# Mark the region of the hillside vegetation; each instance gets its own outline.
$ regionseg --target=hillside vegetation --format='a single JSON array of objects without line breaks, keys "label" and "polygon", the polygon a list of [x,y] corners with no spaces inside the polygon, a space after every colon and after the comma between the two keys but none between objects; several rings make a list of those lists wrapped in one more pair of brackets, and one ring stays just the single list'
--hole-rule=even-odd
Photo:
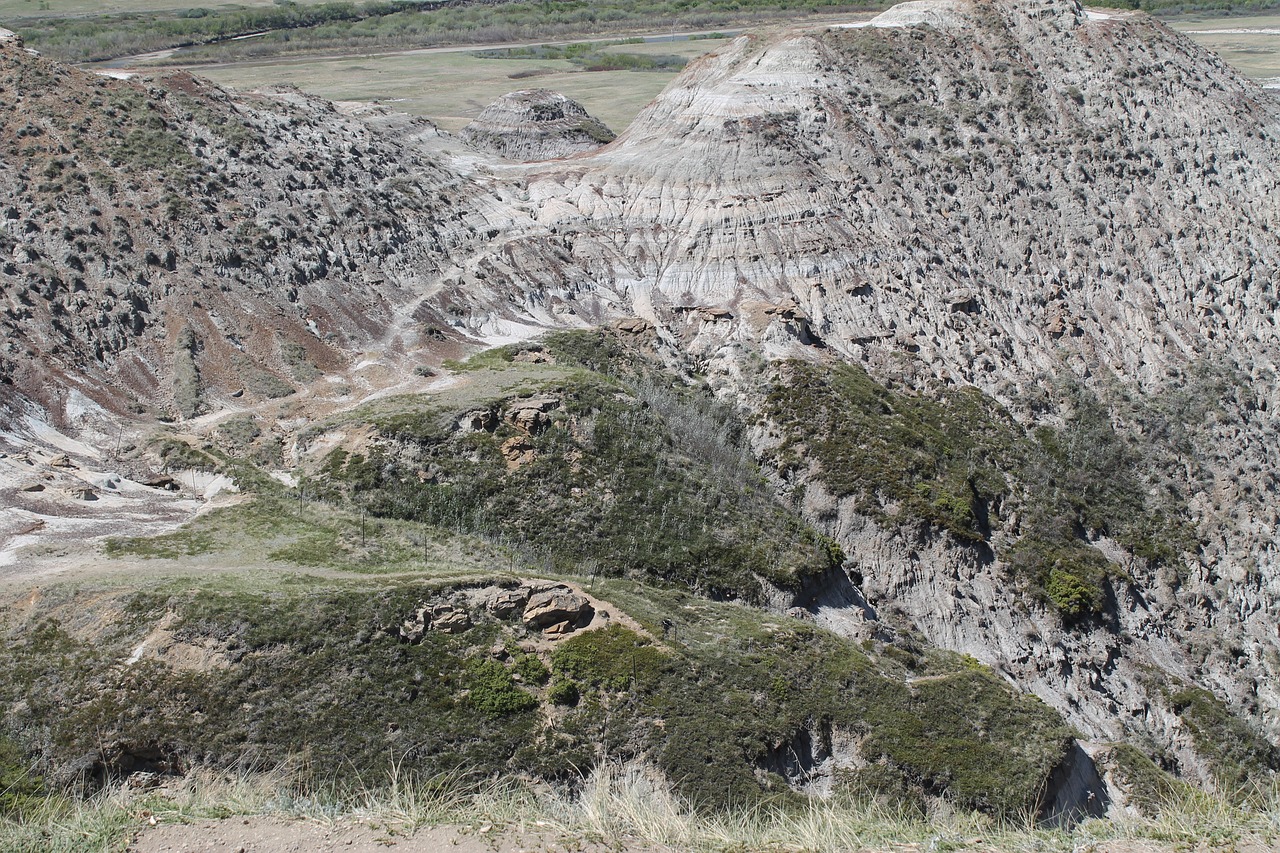
[{"label": "hillside vegetation", "polygon": [[[794,787],[817,783],[923,814],[935,797],[1001,818],[1035,813],[1073,735],[1056,714],[967,657],[926,649],[910,638],[859,641],[753,607],[840,569],[841,551],[772,497],[742,440],[738,418],[697,385],[680,382],[606,333],[569,333],[537,345],[496,350],[457,368],[479,388],[506,387],[499,398],[459,391],[445,408],[417,398],[390,398],[313,428],[311,438],[374,427],[365,450],[330,450],[294,496],[270,478],[249,476],[255,465],[231,428],[209,450],[175,450],[175,439],[158,439],[152,450],[194,466],[238,472],[253,501],[208,514],[175,535],[110,542],[110,558],[262,567],[212,574],[49,587],[28,608],[7,610],[0,664],[6,760],[58,785],[96,789],[135,773],[180,774],[196,767],[303,765],[304,786],[363,784],[395,765],[406,778],[511,776],[574,783],[605,759],[649,761],[690,802],[709,809],[796,797]],[[567,579],[598,600],[590,628],[547,636],[527,615],[493,604],[532,578]],[[19,785],[7,810],[18,812],[29,793]]]}]

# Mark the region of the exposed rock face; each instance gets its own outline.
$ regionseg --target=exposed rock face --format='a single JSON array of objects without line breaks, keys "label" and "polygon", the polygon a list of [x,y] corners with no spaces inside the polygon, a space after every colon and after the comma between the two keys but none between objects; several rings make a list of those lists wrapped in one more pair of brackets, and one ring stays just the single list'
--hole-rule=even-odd
[{"label": "exposed rock face", "polygon": [[372,116],[390,124],[382,130],[337,114],[332,105],[287,90],[237,97],[182,72],[147,81],[100,78],[29,54],[7,39],[0,51],[0,235],[0,373],[63,421],[68,386],[115,411],[137,408],[193,415],[243,387],[245,403],[288,393],[309,375],[339,367],[353,347],[399,336],[411,345],[427,323],[440,330],[448,324],[425,311],[416,321],[397,314],[446,255],[440,229],[453,229],[450,242],[475,231],[459,219],[445,227],[451,202],[473,194],[459,178],[402,140],[435,133],[428,123]]},{"label": "exposed rock face", "polygon": [[549,589],[535,593],[531,596],[523,612],[523,620],[528,627],[552,633],[567,633],[591,621],[594,615],[594,609],[587,599],[564,586],[555,586]]},{"label": "exposed rock face", "polygon": [[484,602],[486,609],[499,619],[505,619],[517,613],[522,612],[528,601],[532,592],[528,586],[520,586],[513,589],[503,589],[495,590]]},{"label": "exposed rock face", "polygon": [[589,115],[581,105],[561,94],[547,89],[534,89],[508,93],[484,109],[477,118],[461,130],[460,136],[473,147],[516,161],[538,161],[567,157],[592,151],[612,141],[616,135],[599,120]]}]

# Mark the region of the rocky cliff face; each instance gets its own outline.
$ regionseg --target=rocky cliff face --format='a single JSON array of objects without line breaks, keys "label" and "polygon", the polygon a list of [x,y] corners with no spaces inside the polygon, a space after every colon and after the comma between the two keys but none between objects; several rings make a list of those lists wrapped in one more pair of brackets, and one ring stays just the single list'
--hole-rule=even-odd
[{"label": "rocky cliff face", "polygon": [[[185,75],[142,84],[89,78],[1,45],[6,120],[0,128],[0,183],[9,202],[0,221],[6,370],[14,389],[57,410],[50,388],[80,386],[109,399],[127,394],[185,416],[242,387],[266,397],[338,368],[366,347],[406,353],[438,339],[508,341],[547,327],[581,326],[638,316],[627,328],[653,331],[670,358],[704,373],[723,396],[759,413],[769,411],[760,357],[864,364],[884,385],[920,397],[971,386],[1008,409],[1023,437],[1071,422],[1084,400],[1095,401],[1134,465],[1135,505],[1170,505],[1189,534],[1154,550],[1116,539],[1096,516],[1067,519],[1071,549],[1106,564],[1105,599],[1089,619],[1072,619],[1010,580],[1038,483],[1061,492],[1064,479],[1028,479],[968,537],[935,523],[895,524],[896,501],[867,502],[842,492],[810,447],[777,469],[775,485],[846,548],[853,577],[808,590],[818,618],[842,631],[865,631],[867,620],[979,658],[1046,700],[1091,739],[1142,739],[1172,767],[1208,779],[1215,742],[1252,737],[1226,707],[1275,738],[1280,731],[1276,630],[1280,615],[1276,488],[1276,269],[1280,268],[1280,103],[1147,16],[1088,12],[1072,2],[932,2],[905,3],[865,26],[744,37],[690,67],[606,150],[567,161],[493,167],[450,155],[434,130],[381,114],[347,116],[293,93],[237,99]],[[754,447],[766,460],[787,441],[778,416],[759,419]]]},{"label": "rocky cliff face", "polygon": [[402,138],[435,131],[424,123],[349,120],[328,104],[285,90],[238,98],[184,73],[142,82],[91,76],[27,54],[11,43],[0,43],[0,197],[0,277],[4,342],[0,365],[12,384],[62,417],[70,387],[118,411],[129,407],[187,417],[217,406],[218,397],[242,389],[251,399],[285,395],[300,383],[338,366],[347,354],[386,338],[396,310],[420,292],[449,250],[445,242],[475,235],[454,200],[473,194],[463,179],[403,144]]}]

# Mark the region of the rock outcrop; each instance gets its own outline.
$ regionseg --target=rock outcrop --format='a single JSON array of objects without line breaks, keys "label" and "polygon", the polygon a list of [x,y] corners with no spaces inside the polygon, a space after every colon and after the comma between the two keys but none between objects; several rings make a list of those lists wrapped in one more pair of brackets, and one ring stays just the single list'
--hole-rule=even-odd
[{"label": "rock outcrop", "polygon": [[474,148],[517,161],[540,161],[567,157],[593,151],[612,141],[616,135],[599,120],[589,115],[581,105],[561,94],[547,89],[534,89],[508,93],[484,109],[477,118],[462,129],[460,137]]}]

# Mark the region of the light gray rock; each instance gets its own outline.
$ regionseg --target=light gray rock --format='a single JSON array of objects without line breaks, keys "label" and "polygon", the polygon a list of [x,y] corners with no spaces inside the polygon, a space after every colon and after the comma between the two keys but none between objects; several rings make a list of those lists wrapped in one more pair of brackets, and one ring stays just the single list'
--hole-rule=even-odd
[{"label": "light gray rock", "polygon": [[505,619],[519,612],[523,611],[530,598],[531,590],[526,586],[520,586],[512,589],[498,589],[487,596],[484,601],[484,605],[487,610],[499,619]]},{"label": "light gray rock", "polygon": [[594,609],[587,599],[566,587],[561,586],[533,594],[524,609],[522,618],[527,627],[538,630],[555,629],[553,633],[562,633],[582,626],[589,622],[594,614]]},{"label": "light gray rock", "polygon": [[434,605],[432,609],[430,625],[431,630],[449,634],[463,633],[472,627],[472,621],[469,613],[466,608],[451,604],[443,603]]}]

